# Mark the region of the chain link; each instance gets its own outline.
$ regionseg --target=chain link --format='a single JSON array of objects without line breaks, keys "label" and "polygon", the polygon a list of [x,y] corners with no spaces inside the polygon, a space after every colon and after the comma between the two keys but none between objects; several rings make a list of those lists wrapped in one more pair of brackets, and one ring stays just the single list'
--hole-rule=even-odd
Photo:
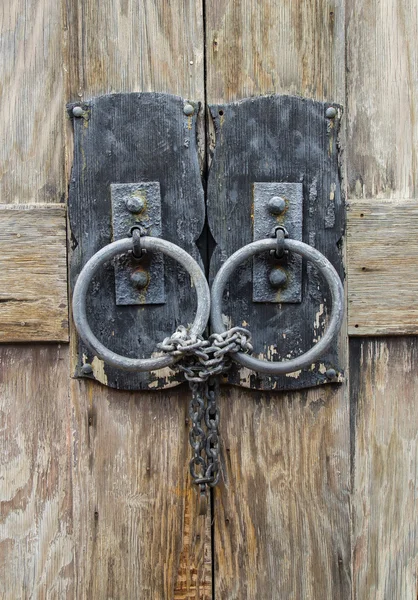
[{"label": "chain link", "polygon": [[189,439],[193,454],[192,458],[189,464],[191,475],[200,492],[199,501],[199,514],[206,514],[208,486],[213,487],[217,485],[220,475],[220,451],[219,428],[220,414],[217,400],[219,393],[219,375],[228,371],[231,365],[230,355],[236,352],[252,352],[251,335],[249,331],[240,327],[235,327],[221,334],[212,334],[207,340],[200,336],[191,336],[184,326],[180,326],[170,338],[166,338],[157,348],[163,351],[181,359],[176,364],[177,368],[184,372],[192,393],[189,408],[191,427],[189,434]]}]

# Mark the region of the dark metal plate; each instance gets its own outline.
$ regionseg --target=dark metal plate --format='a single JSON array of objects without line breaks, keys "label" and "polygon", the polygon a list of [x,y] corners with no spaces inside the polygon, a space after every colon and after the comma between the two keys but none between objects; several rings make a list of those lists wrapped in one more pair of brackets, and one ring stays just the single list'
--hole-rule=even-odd
[{"label": "dark metal plate", "polygon": [[[253,205],[254,183],[300,183],[302,187],[303,207],[303,222],[302,241],[311,244],[328,258],[343,279],[344,275],[340,245],[344,230],[344,206],[340,186],[338,136],[341,108],[335,104],[335,118],[327,118],[326,111],[331,105],[306,99],[286,96],[273,96],[248,99],[234,103],[210,107],[215,130],[215,148],[208,181],[208,223],[216,245],[211,258],[210,275],[211,282],[219,268],[232,253],[253,240]],[[330,309],[330,294],[316,270],[304,262],[302,266],[301,303],[253,302],[254,281],[251,261],[236,272],[236,277],[230,284],[224,299],[225,323],[248,327],[252,333],[256,355],[267,360],[284,360],[301,354],[311,347],[322,335]],[[240,369],[235,365],[228,375],[228,382],[256,389],[275,389],[290,390],[343,380],[343,366],[339,360],[338,343],[336,342],[322,360],[308,369],[285,376],[271,377]]]},{"label": "dark metal plate", "polygon": [[[256,182],[253,186],[253,213],[254,217],[253,232],[253,241],[270,237],[274,229],[278,226],[284,227],[290,238],[302,241],[303,195],[303,187],[301,183],[284,183]],[[256,256],[253,261],[253,302],[296,303],[301,303],[302,260],[300,256],[295,254],[288,254],[279,259],[269,255]],[[283,278],[278,279],[280,285],[274,285],[272,276],[280,274]]]},{"label": "dark metal plate", "polygon": [[[161,195],[159,182],[142,182],[133,184],[111,184],[112,221],[113,229],[113,237],[114,241],[128,237],[133,227],[140,227],[145,234],[155,237],[161,237],[162,233],[161,212]],[[144,253],[139,261],[132,255],[122,255],[115,260],[115,288],[117,305],[161,304],[165,302],[164,269],[164,256],[160,253],[148,254]]]},{"label": "dark metal plate", "polygon": [[[180,246],[201,262],[195,241],[200,235],[205,221],[204,200],[196,143],[196,122],[197,104],[192,115],[184,115],[184,100],[167,94],[147,93],[131,93],[102,96],[85,103],[73,112],[75,104],[69,105],[69,112],[74,124],[74,158],[69,197],[69,215],[71,230],[72,254],[70,279],[72,288],[80,271],[90,257],[113,240],[112,227],[111,184],[132,184],[142,182],[158,182],[160,187],[162,220],[162,237]],[[165,304],[117,306],[115,300],[115,268],[110,263],[92,285],[88,308],[89,321],[96,336],[117,353],[132,357],[145,358],[155,354],[156,344],[175,331],[178,325],[192,322],[196,304],[189,276],[172,260],[164,259]],[[135,390],[167,387],[182,381],[182,376],[168,370],[150,373],[135,373],[120,371],[104,364],[96,358],[79,342],[76,376],[86,376],[82,370],[82,364],[92,364],[93,372],[87,376],[96,378],[111,387]]]}]

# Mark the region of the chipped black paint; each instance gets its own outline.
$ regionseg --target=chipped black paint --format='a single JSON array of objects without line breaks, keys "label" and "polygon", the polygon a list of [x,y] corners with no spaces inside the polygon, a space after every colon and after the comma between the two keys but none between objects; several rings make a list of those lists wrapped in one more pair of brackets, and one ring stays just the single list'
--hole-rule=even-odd
[{"label": "chipped black paint", "polygon": [[[184,102],[181,98],[165,94],[149,93],[130,93],[101,96],[83,104],[84,114],[79,118],[73,117],[73,104],[68,107],[74,126],[74,158],[69,197],[69,215],[73,248],[70,275],[72,289],[82,266],[99,250],[112,241],[111,183],[160,182],[162,206],[162,237],[182,247],[201,263],[200,255],[195,243],[201,234],[205,219],[203,190],[201,181],[196,143],[196,114],[187,117],[183,112]],[[172,333],[178,325],[192,323],[196,303],[189,276],[172,260],[166,258],[164,267],[166,303],[161,305],[131,306],[115,306],[115,277],[113,264],[109,264],[92,284],[88,307],[89,321],[96,336],[117,353],[136,358],[147,358],[155,352],[156,344]],[[144,373],[125,372],[103,365],[104,379],[110,387],[135,390],[160,388],[176,384],[184,379],[176,373],[166,376],[162,372]],[[79,340],[77,376],[81,376],[80,368],[83,362],[93,363],[93,356]]]},{"label": "chipped black paint", "polygon": [[[210,263],[210,281],[229,256],[253,239],[252,206],[252,191],[254,182],[301,182],[303,187],[303,241],[312,245],[325,255],[343,279],[343,267],[339,244],[344,232],[344,205],[341,193],[338,148],[338,131],[341,108],[336,105],[338,116],[331,121],[324,115],[329,104],[284,95],[249,99],[229,104],[210,107],[216,134],[215,149],[208,182],[208,220],[210,229],[216,244]],[[279,304],[252,302],[252,266],[250,261],[239,269],[225,296],[224,312],[230,319],[229,324],[248,326],[253,335],[255,352],[270,360],[281,360],[296,356],[310,348],[323,332],[326,316],[330,310],[330,295],[322,279],[310,264],[303,263],[302,304]],[[229,372],[228,382],[258,389],[297,389],[330,382],[324,373],[328,367],[343,372],[336,342],[318,364],[297,374],[276,377],[240,372],[237,365]]]}]

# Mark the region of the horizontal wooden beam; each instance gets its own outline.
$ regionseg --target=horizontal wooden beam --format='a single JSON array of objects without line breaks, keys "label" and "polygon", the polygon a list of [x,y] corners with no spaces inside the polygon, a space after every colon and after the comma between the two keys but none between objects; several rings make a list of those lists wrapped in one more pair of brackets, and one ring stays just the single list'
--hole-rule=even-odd
[{"label": "horizontal wooden beam", "polygon": [[[411,199],[367,200],[351,200],[347,216],[348,332],[355,336],[418,334],[418,201]],[[36,204],[30,205],[0,205],[0,342],[31,341],[68,341],[67,265],[66,256],[66,230],[65,207],[61,204]]]},{"label": "horizontal wooden beam", "polygon": [[348,334],[357,336],[418,334],[418,199],[366,199],[349,201],[347,229],[348,322]]},{"label": "horizontal wooden beam", "polygon": [[66,256],[66,229],[65,206],[61,204],[45,204],[13,205],[0,205],[0,342],[47,341],[68,341],[67,263]]}]

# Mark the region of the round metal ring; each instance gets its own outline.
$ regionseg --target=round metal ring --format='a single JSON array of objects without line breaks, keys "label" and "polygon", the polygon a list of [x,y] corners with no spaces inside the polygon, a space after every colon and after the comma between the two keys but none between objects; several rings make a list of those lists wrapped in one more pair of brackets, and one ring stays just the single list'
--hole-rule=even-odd
[{"label": "round metal ring", "polygon": [[[291,239],[284,239],[284,249],[298,254],[312,262],[324,277],[330,288],[332,299],[332,310],[329,324],[322,338],[309,350],[300,356],[289,361],[271,362],[258,359],[241,352],[230,355],[234,360],[243,366],[255,371],[271,375],[281,375],[297,371],[309,366],[319,359],[328,348],[339,331],[343,320],[344,298],[344,292],[342,284],[337,272],[325,256],[311,246],[299,241]],[[276,249],[276,239],[268,238],[251,243],[238,250],[225,262],[217,274],[212,286],[211,299],[211,324],[213,332],[220,333],[226,331],[222,318],[222,302],[223,292],[228,281],[232,274],[239,265],[256,254]]]},{"label": "round metal ring", "polygon": [[[179,359],[170,355],[145,359],[134,359],[119,355],[106,347],[95,337],[88,323],[86,309],[86,299],[89,286],[93,277],[103,264],[118,255],[133,250],[133,238],[124,238],[106,246],[95,254],[85,265],[79,275],[74,289],[73,300],[73,315],[75,324],[80,337],[94,354],[111,366],[125,370],[142,372],[157,370],[171,365]],[[197,309],[194,321],[190,329],[190,335],[199,335],[203,333],[207,325],[210,312],[210,291],[204,274],[196,261],[185,251],[176,245],[160,238],[145,236],[141,240],[141,248],[150,251],[159,251],[174,259],[190,274],[197,296]]]}]

